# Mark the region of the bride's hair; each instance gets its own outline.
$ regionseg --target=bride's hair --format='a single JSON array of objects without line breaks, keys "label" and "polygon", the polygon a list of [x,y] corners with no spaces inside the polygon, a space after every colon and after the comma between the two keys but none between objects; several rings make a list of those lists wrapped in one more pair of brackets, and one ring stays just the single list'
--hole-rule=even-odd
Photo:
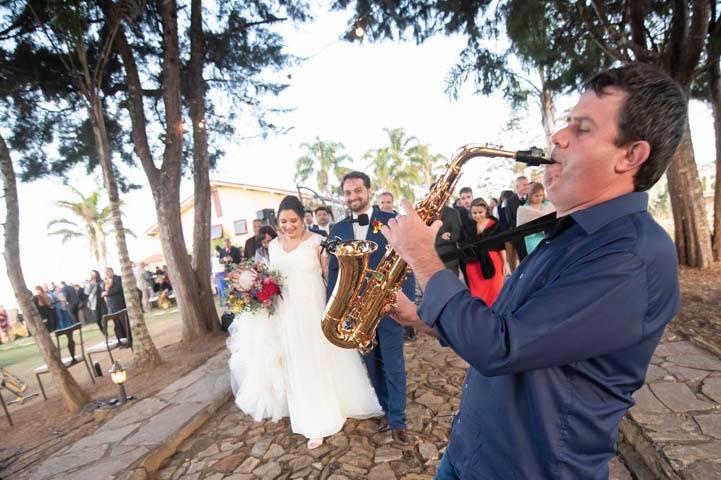
[{"label": "bride's hair", "polygon": [[290,195],[285,197],[281,202],[278,208],[278,217],[280,217],[280,213],[285,210],[289,210],[294,211],[302,220],[304,217],[305,209],[302,203],[299,198],[295,196]]}]

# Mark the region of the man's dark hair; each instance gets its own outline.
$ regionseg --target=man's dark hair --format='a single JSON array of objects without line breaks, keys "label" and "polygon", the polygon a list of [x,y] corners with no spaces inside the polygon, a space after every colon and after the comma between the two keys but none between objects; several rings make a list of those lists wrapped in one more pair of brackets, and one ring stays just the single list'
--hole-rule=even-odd
[{"label": "man's dark hair", "polygon": [[356,171],[352,171],[343,176],[341,183],[341,190],[344,184],[347,180],[354,179],[362,179],[363,183],[366,188],[370,188],[371,184],[369,176],[362,172]]},{"label": "man's dark hair", "polygon": [[313,211],[309,209],[305,209],[304,213],[307,214],[313,214]]},{"label": "man's dark hair", "polygon": [[465,193],[471,193],[472,195],[472,188],[470,187],[464,187],[460,189],[459,194],[460,195],[464,194]]},{"label": "man's dark hair", "polygon": [[648,159],[643,163],[634,177],[634,191],[645,191],[652,187],[663,174],[671,161],[686,128],[687,118],[687,99],[677,83],[656,66],[637,64],[630,64],[625,66],[611,69],[598,73],[585,84],[584,91],[592,90],[599,97],[609,93],[608,88],[617,88],[627,95],[620,110],[618,120],[618,136],[614,142],[619,147],[640,140],[647,141],[650,145],[651,149]]},{"label": "man's dark hair", "polygon": [[317,214],[319,211],[323,211],[329,214],[330,214],[329,210],[324,206],[319,206],[313,211]]}]

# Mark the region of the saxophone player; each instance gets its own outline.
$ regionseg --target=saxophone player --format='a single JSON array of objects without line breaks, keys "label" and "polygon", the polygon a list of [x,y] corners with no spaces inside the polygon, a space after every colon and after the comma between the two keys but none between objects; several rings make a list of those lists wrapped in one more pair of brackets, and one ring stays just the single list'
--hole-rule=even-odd
[{"label": "saxophone player", "polygon": [[389,221],[382,231],[390,244],[411,267],[425,295],[418,310],[400,294],[389,312],[400,323],[432,333],[470,364],[448,447],[436,472],[436,479],[503,479],[516,478],[608,479],[608,462],[614,454],[619,421],[633,404],[632,394],[643,385],[647,368],[665,327],[679,309],[679,290],[675,244],[647,212],[648,190],[660,178],[672,159],[686,126],[687,104],[681,89],[667,76],[653,66],[630,65],[598,73],[586,85],[565,126],[552,135],[552,164],[545,167],[544,181],[549,198],[558,209],[558,222],[533,253],[525,259],[504,286],[492,309],[472,296],[452,272],[446,270],[432,248],[439,222],[427,227],[407,201],[403,205],[408,214]]}]

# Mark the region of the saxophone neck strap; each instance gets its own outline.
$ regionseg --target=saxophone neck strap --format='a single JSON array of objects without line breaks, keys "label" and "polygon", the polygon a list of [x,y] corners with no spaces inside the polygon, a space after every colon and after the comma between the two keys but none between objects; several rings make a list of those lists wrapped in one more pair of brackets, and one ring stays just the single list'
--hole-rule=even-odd
[{"label": "saxophone neck strap", "polygon": [[512,228],[501,233],[484,238],[478,241],[459,245],[459,250],[464,250],[482,248],[490,244],[496,244],[508,242],[512,242],[516,240],[532,234],[553,229],[559,222],[556,216],[556,212],[551,213],[515,228]]}]

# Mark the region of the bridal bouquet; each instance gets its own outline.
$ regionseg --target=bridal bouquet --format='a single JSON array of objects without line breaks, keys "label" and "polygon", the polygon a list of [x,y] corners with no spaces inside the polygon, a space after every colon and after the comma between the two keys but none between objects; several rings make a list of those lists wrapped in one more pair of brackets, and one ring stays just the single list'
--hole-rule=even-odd
[{"label": "bridal bouquet", "polygon": [[255,312],[262,310],[267,310],[269,315],[274,313],[275,306],[274,300],[277,296],[281,296],[282,278],[279,272],[270,270],[265,263],[249,260],[239,265],[237,270],[230,274],[232,288],[229,294],[227,302],[228,307],[232,313]]}]

